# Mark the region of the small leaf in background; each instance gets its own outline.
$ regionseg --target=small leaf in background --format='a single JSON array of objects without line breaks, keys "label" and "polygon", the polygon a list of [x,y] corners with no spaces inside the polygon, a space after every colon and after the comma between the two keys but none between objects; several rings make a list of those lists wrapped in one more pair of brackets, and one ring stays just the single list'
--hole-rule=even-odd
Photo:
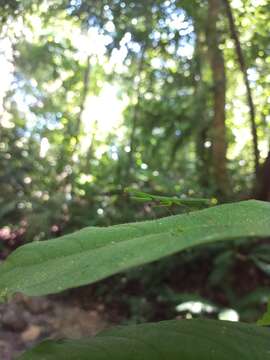
[{"label": "small leaf in background", "polygon": [[267,306],[267,311],[262,318],[263,319],[258,320],[257,324],[263,326],[270,326],[270,301],[269,299],[268,308]]},{"label": "small leaf in background", "polygon": [[231,269],[234,263],[235,253],[231,250],[227,250],[225,251],[224,251],[220,254],[214,259],[214,266],[212,271],[209,276],[208,280],[211,285],[214,286],[219,285],[223,283],[223,280]]},{"label": "small leaf in background", "polygon": [[258,268],[264,272],[265,274],[270,275],[270,263],[268,263],[261,261],[257,259],[254,259],[254,262]]},{"label": "small leaf in background", "polygon": [[252,260],[259,269],[265,273],[265,274],[270,275],[270,244],[262,244],[255,247],[255,248],[250,255],[251,260]]},{"label": "small leaf in background", "polygon": [[268,300],[270,297],[270,288],[268,287],[263,287],[261,288],[257,288],[253,291],[249,293],[245,296],[238,300],[236,305],[237,309],[241,309],[247,307],[249,307],[256,304],[267,304]]},{"label": "small leaf in background", "polygon": [[258,259],[262,261],[269,262],[270,264],[270,243],[265,243],[263,244],[262,244],[255,246],[251,254],[252,258],[254,258]]},{"label": "small leaf in background", "polygon": [[5,205],[2,201],[0,204],[0,219],[1,221],[3,217],[7,215],[15,209],[16,209],[17,201],[13,201],[11,202],[10,202],[6,204]]}]

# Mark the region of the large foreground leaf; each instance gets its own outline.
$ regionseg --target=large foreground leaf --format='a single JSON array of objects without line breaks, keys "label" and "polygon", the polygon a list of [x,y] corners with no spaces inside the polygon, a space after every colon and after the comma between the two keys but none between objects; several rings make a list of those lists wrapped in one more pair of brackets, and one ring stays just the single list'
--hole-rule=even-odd
[{"label": "large foreground leaf", "polygon": [[270,204],[257,201],[247,201],[238,203],[222,205],[186,214],[173,216],[157,220],[100,228],[91,227],[57,239],[28,244],[17,249],[0,268],[0,294],[9,295],[19,291],[29,295],[41,295],[58,292],[65,289],[94,282],[123,270],[155,260],[193,246],[212,242],[243,238],[266,237],[270,236]]},{"label": "large foreground leaf", "polygon": [[134,360],[270,360],[270,330],[252,325],[219,321],[203,320],[181,320],[179,321],[166,321],[159,323],[124,327],[120,327],[113,330],[104,332],[97,336],[88,340],[45,341],[22,356],[20,360]]}]

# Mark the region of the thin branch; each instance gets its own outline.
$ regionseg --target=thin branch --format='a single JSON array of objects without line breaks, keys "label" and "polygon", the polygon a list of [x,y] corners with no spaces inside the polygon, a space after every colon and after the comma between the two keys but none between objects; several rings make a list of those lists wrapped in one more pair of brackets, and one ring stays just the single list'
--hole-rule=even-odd
[{"label": "thin branch", "polygon": [[235,44],[235,48],[240,68],[244,78],[244,82],[246,87],[247,93],[247,99],[250,110],[250,119],[251,127],[253,142],[253,150],[254,154],[255,172],[257,178],[259,171],[259,158],[258,139],[256,121],[255,119],[256,115],[255,108],[253,100],[250,86],[247,73],[247,69],[240,42],[237,29],[235,23],[233,13],[230,5],[229,0],[223,0],[228,18],[231,36]]},{"label": "thin branch", "polygon": [[133,167],[135,146],[135,136],[138,119],[140,107],[141,95],[141,91],[142,73],[144,65],[144,59],[146,48],[146,46],[143,46],[138,66],[138,74],[139,78],[135,92],[136,96],[136,103],[134,107],[131,132],[130,139],[130,149],[128,161],[127,176],[126,178],[128,182],[130,176],[130,172]]},{"label": "thin branch", "polygon": [[90,76],[91,66],[90,62],[91,58],[92,57],[88,56],[86,62],[86,68],[83,75],[83,87],[81,96],[80,109],[78,114],[76,127],[75,132],[75,145],[74,147],[75,151],[78,143],[82,119],[82,117],[85,107],[86,99],[88,94],[90,83]]}]

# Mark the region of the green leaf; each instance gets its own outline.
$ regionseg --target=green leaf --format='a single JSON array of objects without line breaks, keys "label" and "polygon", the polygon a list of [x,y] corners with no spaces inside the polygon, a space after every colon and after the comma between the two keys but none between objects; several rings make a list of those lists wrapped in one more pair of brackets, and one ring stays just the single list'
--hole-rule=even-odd
[{"label": "green leaf", "polygon": [[5,205],[2,201],[1,203],[0,206],[0,220],[2,220],[2,218],[11,212],[15,209],[16,209],[17,201],[14,201],[10,202],[6,204]]},{"label": "green leaf", "polygon": [[258,320],[258,325],[265,326],[270,326],[270,299],[269,301],[267,311],[262,318],[263,319]]},{"label": "green leaf", "polygon": [[156,260],[184,249],[203,244],[240,238],[270,237],[270,204],[257,201],[247,201],[238,203],[222,205],[190,213],[173,216],[156,220],[120,225],[103,228],[89,227],[77,232],[53,240],[31,243],[18,248],[0,267],[0,292],[8,295],[20,292],[30,295],[43,295],[62,291],[62,290],[94,282],[121,271]]},{"label": "green leaf", "polygon": [[270,275],[270,263],[266,263],[262,261],[255,259],[254,258],[254,262],[259,269],[265,273],[265,274]]},{"label": "green leaf", "polygon": [[270,360],[270,330],[251,325],[221,321],[205,320],[183,320],[177,321],[173,320],[152,324],[147,324],[122,327],[103,332],[88,340],[81,340],[45,341],[32,350],[25,353],[19,360],[78,360],[174,360],[241,360]]},{"label": "green leaf", "polygon": [[264,243],[266,244],[262,244],[256,245],[256,246],[252,251],[250,255],[251,255],[251,259],[257,259],[261,261],[268,262],[270,262],[270,243]]},{"label": "green leaf", "polygon": [[269,298],[270,298],[270,288],[268,287],[257,287],[255,290],[249,293],[245,296],[243,297],[242,295],[241,299],[238,299],[236,304],[234,304],[234,308],[241,311],[241,309],[248,307],[250,307],[254,305],[263,304],[267,303]]}]

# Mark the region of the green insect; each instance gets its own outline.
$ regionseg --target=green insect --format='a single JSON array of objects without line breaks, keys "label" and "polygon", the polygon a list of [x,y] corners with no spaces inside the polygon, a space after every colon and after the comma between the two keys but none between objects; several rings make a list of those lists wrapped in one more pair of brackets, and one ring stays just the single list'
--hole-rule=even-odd
[{"label": "green insect", "polygon": [[213,198],[212,199],[202,198],[181,198],[174,196],[173,197],[156,195],[151,194],[140,191],[130,188],[125,188],[125,192],[129,193],[132,200],[144,202],[149,202],[154,204],[157,206],[165,206],[170,207],[175,205],[193,209],[198,209],[206,207],[213,206],[217,204],[217,199]]}]

